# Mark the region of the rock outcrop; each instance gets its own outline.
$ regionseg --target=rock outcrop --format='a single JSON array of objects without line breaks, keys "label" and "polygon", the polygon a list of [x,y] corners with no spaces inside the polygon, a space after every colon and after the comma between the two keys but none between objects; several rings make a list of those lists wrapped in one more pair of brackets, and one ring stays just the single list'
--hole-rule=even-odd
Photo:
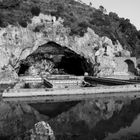
[{"label": "rock outcrop", "polygon": [[35,124],[33,129],[30,130],[31,133],[30,138],[31,136],[31,140],[55,140],[55,138],[54,133],[49,124],[43,121],[39,122]]},{"label": "rock outcrop", "polygon": [[[0,50],[1,56],[0,54],[0,59],[3,60],[0,64],[0,70],[5,66],[10,65],[15,69],[20,66],[19,65],[20,61],[24,59],[35,51],[40,46],[51,41],[56,43],[62,46],[62,48],[65,46],[76,53],[83,57],[89,62],[93,65],[96,63],[96,56],[98,60],[98,62],[102,65],[104,62],[106,66],[107,65],[108,68],[112,69],[112,65],[111,68],[110,68],[110,64],[111,62],[114,68],[114,65],[111,59],[114,57],[124,53],[124,51],[122,47],[118,41],[114,46],[110,39],[106,37],[99,37],[93,30],[89,28],[87,29],[87,33],[85,33],[83,37],[76,36],[74,35],[72,36],[68,33],[70,33],[70,29],[63,26],[64,21],[60,18],[56,20],[56,18],[52,16],[40,14],[39,16],[36,16],[32,18],[32,22],[28,24],[26,29],[20,26],[21,25],[17,26],[9,25],[8,27],[0,29]],[[107,56],[107,61],[103,62],[101,58],[105,56]],[[111,71],[113,70],[108,70]]]}]

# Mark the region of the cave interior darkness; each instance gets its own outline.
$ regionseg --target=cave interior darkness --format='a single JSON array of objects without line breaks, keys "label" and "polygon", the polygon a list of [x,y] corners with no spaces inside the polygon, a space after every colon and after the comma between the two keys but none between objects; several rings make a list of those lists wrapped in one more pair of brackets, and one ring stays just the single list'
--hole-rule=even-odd
[{"label": "cave interior darkness", "polygon": [[[24,75],[25,73],[28,69],[30,65],[29,61],[31,57],[32,59],[36,57],[36,58],[41,59],[39,58],[43,59],[50,60],[55,64],[55,68],[62,69],[66,73],[64,74],[69,74],[78,76],[82,76],[86,72],[90,73],[92,69],[91,66],[92,65],[88,63],[86,59],[78,54],[77,54],[73,51],[66,47],[63,47],[58,44],[54,42],[49,42],[41,46],[39,46],[37,50],[31,54],[26,59],[21,62],[20,67],[18,73],[18,75]],[[48,58],[49,55],[56,56],[62,55],[61,56],[63,57],[58,57],[58,58],[54,63],[53,59]],[[35,62],[38,60],[34,59],[34,63]],[[47,56],[47,58],[45,57],[43,56]]]},{"label": "cave interior darkness", "polygon": [[76,75],[77,76],[84,75],[84,73],[88,71],[87,68],[88,70],[88,66],[86,65],[88,65],[86,61],[83,57],[81,57],[78,55],[72,55],[66,54],[68,55],[64,55],[62,58],[60,63],[58,63],[58,68],[60,69],[64,69],[64,72],[68,74]]}]

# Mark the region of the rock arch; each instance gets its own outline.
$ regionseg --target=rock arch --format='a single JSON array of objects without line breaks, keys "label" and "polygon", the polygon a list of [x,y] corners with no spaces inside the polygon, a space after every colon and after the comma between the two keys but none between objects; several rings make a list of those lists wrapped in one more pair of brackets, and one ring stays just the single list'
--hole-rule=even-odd
[{"label": "rock arch", "polygon": [[55,43],[57,42],[50,41],[38,47],[38,49],[36,50],[31,54],[24,60],[21,62],[20,67],[18,73],[18,75],[23,74],[25,74],[27,70],[28,70],[30,66],[37,64],[35,63],[39,63],[41,64],[40,67],[42,67],[42,62],[45,61],[49,62],[52,66],[53,68],[58,70],[58,73],[63,70],[63,72],[67,74],[71,74],[79,76],[80,75],[84,75],[85,72],[91,73],[92,69],[92,65],[87,62],[87,60],[83,57],[68,48],[69,47],[61,46],[62,45]]}]

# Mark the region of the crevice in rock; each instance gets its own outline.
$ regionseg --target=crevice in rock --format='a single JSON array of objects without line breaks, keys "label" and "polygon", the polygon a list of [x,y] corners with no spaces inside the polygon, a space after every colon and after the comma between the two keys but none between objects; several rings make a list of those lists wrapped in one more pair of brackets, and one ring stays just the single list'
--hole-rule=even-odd
[{"label": "crevice in rock", "polygon": [[20,67],[18,71],[18,75],[24,75],[27,70],[29,69],[29,65],[27,64],[21,63]]}]

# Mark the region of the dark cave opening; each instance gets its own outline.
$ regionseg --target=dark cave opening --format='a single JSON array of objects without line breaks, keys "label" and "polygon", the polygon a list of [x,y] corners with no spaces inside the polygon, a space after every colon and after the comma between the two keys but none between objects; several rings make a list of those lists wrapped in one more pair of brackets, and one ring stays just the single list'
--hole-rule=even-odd
[{"label": "dark cave opening", "polygon": [[18,71],[18,75],[25,75],[26,73],[27,70],[28,72],[29,66],[30,65],[22,63],[21,62],[20,67]]},{"label": "dark cave opening", "polygon": [[92,65],[89,63],[88,63],[86,59],[68,48],[60,45],[54,42],[49,42],[45,44],[38,47],[38,49],[27,57],[22,63],[21,61],[20,67],[18,73],[18,75],[25,75],[26,71],[28,71],[29,67],[33,64],[38,63],[36,62],[40,62],[43,60],[50,61],[54,64],[54,68],[58,69],[59,74],[61,74],[61,70],[62,72],[63,70],[64,74],[70,74],[78,76],[84,75],[85,72],[88,72],[91,76],[92,69]]},{"label": "dark cave opening", "polygon": [[77,76],[84,75],[84,73],[88,71],[86,66],[86,62],[87,63],[85,59],[78,56],[64,56],[59,64],[58,68],[63,69],[64,69],[64,72],[68,74],[76,75]]},{"label": "dark cave opening", "polygon": [[136,74],[136,70],[137,71],[135,67],[135,65],[133,61],[129,59],[128,59],[123,62],[127,63],[128,67],[128,72],[130,72],[132,74]]}]

